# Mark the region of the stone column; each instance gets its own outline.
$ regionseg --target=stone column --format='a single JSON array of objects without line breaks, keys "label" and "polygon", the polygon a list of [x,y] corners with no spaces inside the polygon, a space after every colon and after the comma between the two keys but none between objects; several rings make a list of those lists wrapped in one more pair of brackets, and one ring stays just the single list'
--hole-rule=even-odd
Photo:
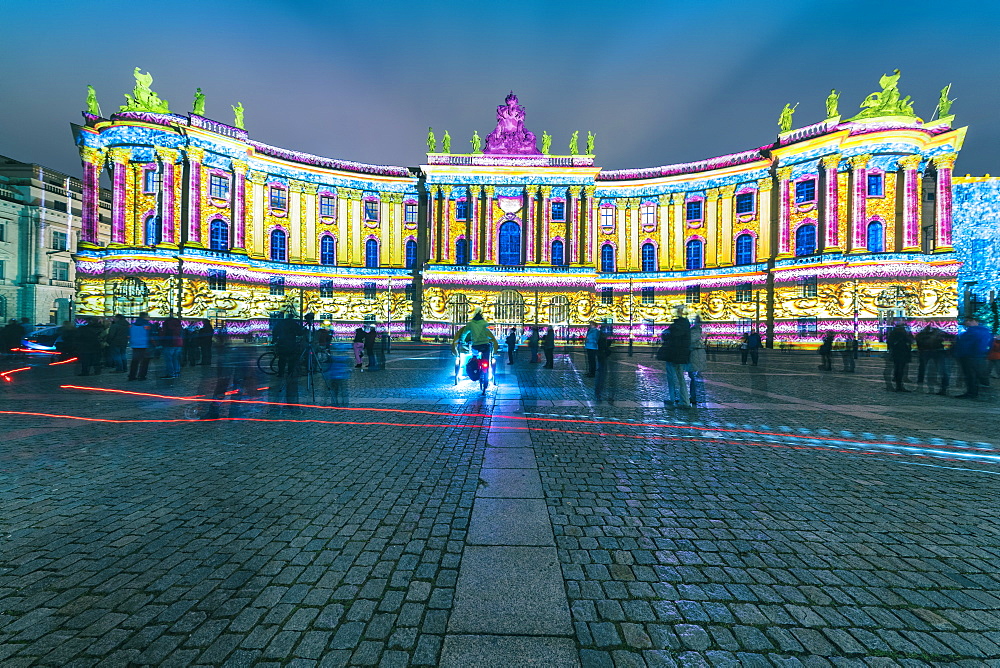
[{"label": "stone column", "polygon": [[565,214],[564,262],[568,265],[576,264],[577,255],[578,237],[577,228],[579,217],[580,194],[582,189],[580,186],[568,186],[567,190]]},{"label": "stone column", "polygon": [[231,252],[246,254],[246,176],[248,169],[248,165],[245,161],[232,160],[233,179],[232,200],[232,223],[233,227]]},{"label": "stone column", "polygon": [[127,176],[128,164],[131,157],[130,149],[122,147],[112,147],[108,152],[112,165],[112,211],[111,240],[110,247],[121,247],[125,245],[126,237]]},{"label": "stone column", "polygon": [[532,264],[536,262],[535,249],[536,242],[537,216],[537,210],[538,186],[530,185],[525,188],[525,250],[524,264]]},{"label": "stone column", "polygon": [[658,241],[656,270],[662,271],[670,269],[670,232],[671,228],[670,221],[670,194],[663,194],[658,197],[657,216],[657,237]]},{"label": "stone column", "polygon": [[452,219],[451,195],[453,191],[453,186],[444,184],[441,188],[441,213],[442,235],[440,258],[443,263],[451,263],[454,243]]},{"label": "stone column", "polygon": [[706,241],[704,247],[704,267],[709,268],[718,266],[720,246],[719,226],[718,221],[720,192],[718,188],[711,188],[706,191],[705,211],[703,212]]},{"label": "stone column", "polygon": [[933,163],[937,171],[935,207],[936,219],[935,242],[935,252],[944,252],[952,250],[952,171],[958,154],[952,153],[946,153],[933,158]]},{"label": "stone column", "polygon": [[202,165],[205,154],[205,149],[197,147],[188,147],[187,156],[189,168],[187,237],[184,243],[188,246],[199,248],[204,248],[201,238],[201,187]]},{"label": "stone column", "polygon": [[773,183],[772,178],[767,177],[757,180],[758,196],[757,210],[758,226],[758,241],[754,256],[755,261],[759,262],[770,260],[774,253],[772,246],[772,231],[771,202]]},{"label": "stone column", "polygon": [[483,188],[486,197],[484,217],[483,247],[481,251],[482,256],[480,261],[486,264],[496,264],[497,257],[494,251],[494,240],[496,237],[496,232],[493,218],[494,214],[495,186],[489,185]]},{"label": "stone column", "polygon": [[176,205],[176,195],[175,191],[176,177],[176,164],[179,154],[179,150],[157,147],[156,152],[162,164],[161,203],[160,215],[162,224],[162,243],[170,247],[176,245],[179,237],[176,230],[177,221],[175,213]]},{"label": "stone column", "polygon": [[245,226],[246,234],[244,245],[250,257],[264,257],[265,248],[264,231],[264,201],[265,197],[264,186],[267,177],[266,173],[259,171],[249,171],[247,179],[250,183],[250,201],[252,208],[252,215],[249,226]]},{"label": "stone column", "polygon": [[80,152],[83,165],[81,222],[81,233],[80,244],[90,247],[96,247],[99,243],[99,227],[100,173],[103,167],[105,156],[104,152],[98,149],[82,146]]},{"label": "stone column", "polygon": [[428,241],[429,247],[428,256],[430,262],[440,262],[439,250],[440,248],[440,233],[439,216],[437,208],[438,204],[439,185],[431,185],[428,189],[427,217],[428,231]]},{"label": "stone column", "polygon": [[898,165],[901,174],[897,181],[897,188],[896,193],[897,201],[902,199],[902,251],[920,251],[920,191],[917,170],[922,159],[921,155],[915,154],[899,158]]},{"label": "stone column", "polygon": [[362,198],[362,190],[347,188],[345,192],[347,212],[344,228],[344,235],[347,251],[346,265],[352,265],[356,263],[362,266],[365,264],[365,247],[362,231],[362,221],[364,217]]},{"label": "stone column", "polygon": [[841,158],[840,154],[835,154],[821,159],[821,164],[824,171],[824,192],[822,218],[824,234],[823,251],[841,251],[839,235],[839,202],[838,169]]},{"label": "stone column", "polygon": [[865,252],[867,248],[867,214],[866,210],[867,190],[867,165],[871,158],[870,154],[864,154],[848,159],[852,169],[851,194],[851,252]]},{"label": "stone column", "polygon": [[789,183],[792,171],[792,167],[782,167],[777,170],[779,206],[778,233],[778,259],[792,256],[790,229],[790,213],[791,195],[789,191]]},{"label": "stone column", "polygon": [[469,188],[470,193],[469,208],[470,223],[469,258],[470,264],[478,264],[480,260],[482,242],[483,216],[481,199],[483,187],[478,185],[474,185]]},{"label": "stone column", "polygon": [[628,261],[630,255],[625,231],[628,224],[628,198],[617,198],[614,200],[615,210],[615,225],[614,232],[612,236],[615,242],[616,247],[615,252],[615,271],[627,271],[629,267]]},{"label": "stone column", "polygon": [[733,207],[736,185],[719,187],[720,198],[719,209],[719,241],[718,266],[723,267],[733,266],[733,260],[735,240],[733,234],[733,222],[734,212]]},{"label": "stone column", "polygon": [[626,271],[636,271],[641,267],[640,260],[640,243],[641,227],[639,221],[639,209],[642,198],[627,198],[625,202],[625,218],[621,235],[625,250],[625,261],[623,265]]},{"label": "stone column", "polygon": [[539,193],[540,193],[538,219],[539,223],[538,228],[538,234],[536,246],[536,255],[538,264],[551,264],[551,218],[549,209],[551,198],[552,186],[540,186]]},{"label": "stone column", "polygon": [[288,207],[285,220],[288,230],[287,240],[288,246],[288,263],[297,263],[301,261],[304,252],[303,243],[303,232],[301,223],[302,199],[304,182],[289,179],[288,198]]},{"label": "stone column", "polygon": [[302,194],[302,203],[300,209],[299,221],[301,238],[300,253],[300,260],[304,263],[316,263],[318,259],[316,219],[317,219],[317,211],[316,194],[318,190],[318,185],[314,183],[305,182],[301,184]]},{"label": "stone column", "polygon": [[687,232],[686,227],[686,222],[684,214],[684,206],[686,198],[685,193],[676,193],[671,195],[670,210],[670,225],[672,229],[674,242],[671,249],[671,261],[672,269],[677,270],[683,270],[685,267],[685,240]]},{"label": "stone column", "polygon": [[594,219],[597,201],[595,196],[596,186],[584,186],[585,198],[585,206],[580,220],[581,228],[578,237],[580,241],[579,262],[584,265],[595,266],[593,254],[595,234],[595,223]]}]

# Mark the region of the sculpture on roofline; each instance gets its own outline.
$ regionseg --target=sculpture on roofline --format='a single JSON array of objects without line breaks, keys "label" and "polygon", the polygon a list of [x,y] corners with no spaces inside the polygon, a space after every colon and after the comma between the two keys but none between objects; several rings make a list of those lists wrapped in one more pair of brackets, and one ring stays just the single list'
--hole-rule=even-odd
[{"label": "sculpture on roofline", "polygon": [[594,155],[594,146],[596,135],[590,131],[588,131],[586,146],[586,155]]},{"label": "sculpture on roofline", "polygon": [[474,154],[478,154],[482,153],[482,143],[481,139],[478,134],[478,131],[474,131],[473,137],[470,142],[472,145],[472,151]]},{"label": "sculpture on roofline", "polygon": [[245,129],[244,124],[244,108],[241,102],[238,102],[236,106],[232,106],[235,116],[234,122],[234,126],[240,129]]},{"label": "sculpture on roofline", "polygon": [[578,143],[579,137],[579,130],[573,132],[569,145],[569,151],[570,155],[578,155],[579,153]]},{"label": "sculpture on roofline", "polygon": [[541,154],[536,145],[536,136],[524,127],[525,108],[518,104],[517,96],[511,91],[506,98],[504,104],[497,107],[497,127],[487,136],[485,153],[489,154],[512,155],[536,155]]},{"label": "sculpture on roofline", "polygon": [[949,115],[950,107],[955,100],[948,98],[952,84],[950,84],[942,89],[940,93],[936,109],[933,117],[939,119]]},{"label": "sculpture on roofline", "polygon": [[792,128],[792,117],[798,105],[798,102],[793,106],[787,102],[779,116],[778,122],[780,134],[790,131]]},{"label": "sculpture on roofline", "polygon": [[545,131],[543,131],[542,136],[542,141],[541,152],[546,155],[549,154],[551,145],[552,137]]},{"label": "sculpture on roofline", "polygon": [[428,130],[426,142],[429,153],[436,153],[436,138],[434,133],[432,127],[429,127]]},{"label": "sculpture on roofline", "polygon": [[153,78],[148,72],[143,74],[138,66],[134,70],[135,86],[131,95],[125,94],[127,104],[120,106],[120,111],[143,111],[157,113],[170,113],[167,100],[162,100],[150,88]]},{"label": "sculpture on roofline", "polygon": [[88,91],[86,103],[87,105],[87,113],[96,116],[101,116],[101,112],[99,104],[96,97],[96,91],[92,85],[87,85]]},{"label": "sculpture on roofline", "polygon": [[444,133],[442,140],[442,152],[446,154],[450,154],[451,150],[451,138],[449,132],[446,130]]},{"label": "sculpture on roofline", "polygon": [[826,119],[837,117],[839,115],[838,108],[840,94],[841,93],[832,88],[830,93],[826,99]]},{"label": "sculpture on roofline", "polygon": [[861,104],[862,111],[850,120],[890,116],[915,116],[910,95],[900,99],[900,94],[897,86],[901,71],[895,69],[892,74],[883,75],[880,79],[881,91],[870,93]]},{"label": "sculpture on roofline", "polygon": [[198,115],[204,116],[205,112],[205,97],[200,86],[196,91],[194,99],[192,113]]}]

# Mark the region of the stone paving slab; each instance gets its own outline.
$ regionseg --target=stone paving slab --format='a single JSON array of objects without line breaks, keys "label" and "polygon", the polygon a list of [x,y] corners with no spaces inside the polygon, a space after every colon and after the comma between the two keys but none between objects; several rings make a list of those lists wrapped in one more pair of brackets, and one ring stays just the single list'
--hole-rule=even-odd
[{"label": "stone paving slab", "polygon": [[548,510],[545,501],[541,499],[505,498],[489,498],[481,497],[476,500],[466,541],[468,545],[555,546]]},{"label": "stone paving slab", "polygon": [[448,635],[445,639],[440,665],[444,668],[506,668],[535,666],[557,668],[573,668],[580,666],[579,655],[574,642],[568,638],[536,637],[519,637],[480,635]]},{"label": "stone paving slab", "polygon": [[544,497],[538,471],[531,469],[485,468],[480,473],[480,487],[477,491],[476,496],[482,498],[518,498],[522,499],[533,498],[539,499]]},{"label": "stone paving slab", "polygon": [[535,458],[534,451],[530,448],[508,447],[486,447],[484,461],[484,468],[537,469]]}]

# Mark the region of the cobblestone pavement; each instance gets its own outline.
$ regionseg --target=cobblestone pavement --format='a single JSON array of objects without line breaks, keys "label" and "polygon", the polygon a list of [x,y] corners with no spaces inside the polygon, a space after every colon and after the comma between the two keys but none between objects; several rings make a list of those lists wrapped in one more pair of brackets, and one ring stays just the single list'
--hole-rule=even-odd
[{"label": "cobblestone pavement", "polygon": [[[153,380],[129,383],[118,373],[76,378],[74,365],[45,366],[45,359],[0,385],[0,519],[0,665],[329,665],[836,666],[1000,665],[1000,522],[995,511],[1000,475],[1000,411],[994,389],[974,404],[921,392],[886,392],[879,358],[861,358],[856,374],[818,371],[815,355],[766,353],[759,367],[743,367],[732,354],[710,361],[701,408],[664,408],[660,365],[645,351],[614,356],[607,402],[595,403],[580,353],[558,353],[553,371],[525,362],[502,368],[486,398],[468,380],[454,386],[447,354],[425,347],[395,350],[385,372],[356,372],[350,381],[350,410],[310,407],[313,393],[242,364],[260,351],[238,348],[222,367],[185,368],[179,380]],[[215,394],[253,403],[212,403]]]}]

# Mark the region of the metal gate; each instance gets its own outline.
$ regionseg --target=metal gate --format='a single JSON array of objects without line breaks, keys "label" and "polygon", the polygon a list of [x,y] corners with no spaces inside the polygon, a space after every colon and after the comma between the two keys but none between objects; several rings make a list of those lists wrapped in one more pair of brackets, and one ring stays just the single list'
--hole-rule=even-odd
[{"label": "metal gate", "polygon": [[469,318],[469,304],[467,296],[463,294],[453,294],[448,301],[448,312],[451,325],[451,334],[453,338],[458,330],[468,322]]}]

